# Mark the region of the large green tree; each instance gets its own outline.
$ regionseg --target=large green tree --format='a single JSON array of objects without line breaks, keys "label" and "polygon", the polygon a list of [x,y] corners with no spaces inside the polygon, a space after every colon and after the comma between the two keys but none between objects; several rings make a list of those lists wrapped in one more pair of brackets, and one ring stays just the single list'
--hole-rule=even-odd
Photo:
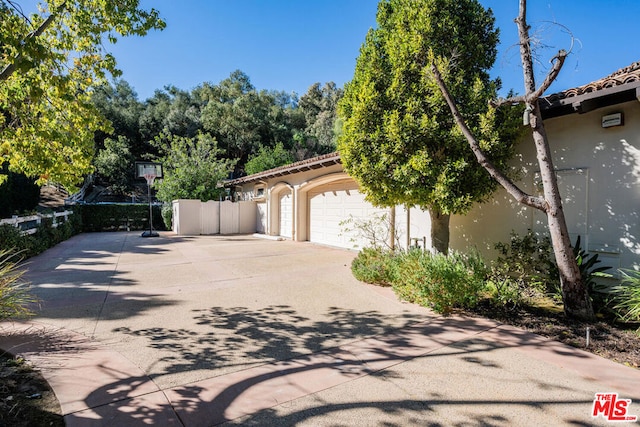
[{"label": "large green tree", "polygon": [[[0,0],[0,157],[9,163],[9,169],[37,177],[40,183],[51,180],[72,188],[87,173],[91,171],[91,160],[93,153],[93,137],[96,130],[108,130],[109,125],[91,103],[90,95],[93,86],[104,81],[108,75],[118,75],[115,58],[106,51],[105,46],[118,40],[120,36],[145,35],[150,29],[161,29],[165,25],[154,8],[148,11],[139,8],[139,0],[48,0],[39,4],[39,12],[27,15],[20,1]],[[0,175],[0,183],[7,175]]]},{"label": "large green tree", "polygon": [[498,30],[494,28],[494,15],[476,0],[382,0],[377,9],[377,28],[370,30],[360,51],[353,79],[346,85],[344,97],[339,104],[339,112],[345,124],[337,145],[347,172],[358,181],[368,200],[377,205],[386,206],[405,204],[428,209],[431,219],[431,236],[433,248],[444,253],[448,252],[450,215],[466,213],[474,203],[486,200],[496,190],[496,183],[476,161],[464,137],[456,125],[429,68],[434,58],[453,58],[449,64],[441,64],[446,71],[445,78],[465,117],[481,137],[483,148],[495,163],[505,167],[513,152],[518,133],[509,110],[488,111],[488,102],[495,94],[500,82],[489,79],[488,71],[495,61]]},{"label": "large green tree", "polygon": [[329,82],[321,86],[319,82],[311,85],[305,94],[301,96],[298,106],[304,115],[306,123],[305,132],[307,147],[316,154],[323,154],[335,151],[336,147],[336,139],[335,124],[338,117],[338,103],[343,95],[343,89],[337,87],[334,82]]}]

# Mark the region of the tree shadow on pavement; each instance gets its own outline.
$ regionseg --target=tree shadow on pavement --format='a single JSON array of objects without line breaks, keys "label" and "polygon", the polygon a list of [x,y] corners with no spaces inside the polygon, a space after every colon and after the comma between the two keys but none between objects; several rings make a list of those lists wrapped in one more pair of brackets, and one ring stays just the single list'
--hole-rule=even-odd
[{"label": "tree shadow on pavement", "polygon": [[[544,346],[545,340],[536,341],[525,331],[510,331],[510,342],[498,343],[474,336],[491,328],[484,319],[426,317],[406,314],[403,319],[374,311],[360,312],[334,307],[319,320],[312,320],[299,314],[289,306],[277,305],[254,310],[245,307],[225,308],[219,307],[194,311],[194,321],[205,328],[205,333],[179,329],[152,328],[136,330],[119,327],[116,332],[147,338],[150,347],[172,352],[163,361],[164,370],[151,375],[155,382],[162,376],[194,369],[210,371],[204,380],[163,390],[170,402],[153,409],[137,407],[119,411],[120,420],[127,418],[131,425],[160,422],[170,409],[183,425],[291,425],[323,416],[335,417],[335,425],[348,425],[349,413],[365,410],[387,421],[367,420],[367,424],[392,425],[413,420],[418,425],[441,425],[437,422],[429,423],[430,415],[439,407],[451,409],[456,406],[483,408],[483,415],[469,413],[463,425],[511,425],[519,421],[505,416],[503,411],[493,411],[497,406],[534,408],[543,412],[560,405],[589,405],[592,401],[583,399],[501,399],[471,400],[446,398],[433,394],[423,399],[398,399],[361,401],[356,398],[335,402],[312,400],[306,408],[282,410],[279,404],[313,398],[313,394],[370,375],[386,381],[403,376],[386,369],[414,359],[428,360],[454,356],[479,368],[500,369],[500,365],[482,357],[493,351],[509,347]],[[147,382],[150,378],[130,378],[103,385],[92,392],[85,401],[96,401],[97,396],[108,395],[111,402],[125,402],[134,396],[137,385]],[[567,392],[557,385],[539,380],[534,385],[539,390]],[[97,416],[106,418],[113,409],[106,406],[96,406],[91,409]],[[67,421],[82,422],[82,413],[67,415]]]}]

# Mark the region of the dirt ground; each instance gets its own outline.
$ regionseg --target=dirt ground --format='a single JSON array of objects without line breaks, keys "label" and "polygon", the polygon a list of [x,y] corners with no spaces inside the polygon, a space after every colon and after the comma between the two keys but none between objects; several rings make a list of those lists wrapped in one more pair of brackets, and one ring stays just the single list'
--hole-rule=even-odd
[{"label": "dirt ground", "polygon": [[[471,315],[480,315],[498,320],[506,324],[514,325],[538,334],[596,354],[600,356],[640,370],[640,332],[635,331],[640,325],[630,325],[625,329],[603,321],[591,322],[580,322],[566,319],[562,312],[556,309],[544,308],[522,308],[501,311],[481,306]],[[36,367],[31,366],[21,358],[16,358],[0,351],[0,427],[64,426],[60,405],[50,387],[38,372]],[[587,346],[586,331],[589,327],[589,343]]]},{"label": "dirt ground", "polygon": [[30,366],[24,359],[14,357],[0,351],[0,427],[8,427],[65,426],[61,413],[60,404],[48,384],[34,367]]}]

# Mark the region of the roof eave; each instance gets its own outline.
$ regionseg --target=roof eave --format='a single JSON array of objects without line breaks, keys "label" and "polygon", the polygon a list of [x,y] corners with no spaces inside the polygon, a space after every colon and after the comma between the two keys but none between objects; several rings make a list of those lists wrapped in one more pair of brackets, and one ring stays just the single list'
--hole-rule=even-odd
[{"label": "roof eave", "polygon": [[540,99],[539,103],[541,110],[543,119],[557,117],[576,113],[583,114],[594,110],[635,100],[640,100],[640,81],[634,81],[627,84],[605,88],[599,90],[565,98],[558,97],[557,95],[552,95]]}]

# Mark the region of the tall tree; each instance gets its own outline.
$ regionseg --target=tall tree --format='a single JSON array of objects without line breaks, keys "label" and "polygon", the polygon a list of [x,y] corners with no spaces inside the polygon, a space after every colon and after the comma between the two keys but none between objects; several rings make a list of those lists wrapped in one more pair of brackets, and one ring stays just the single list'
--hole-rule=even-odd
[{"label": "tall tree", "polygon": [[129,144],[129,150],[137,159],[143,153],[148,150],[148,146],[142,142],[139,119],[144,107],[138,100],[136,91],[125,80],[119,79],[112,84],[107,82],[95,88],[92,94],[92,103],[98,110],[109,122],[112,128],[109,134],[100,131],[96,132],[95,141],[97,150],[104,148],[106,138],[112,138],[124,137]]},{"label": "tall tree", "polygon": [[336,134],[334,130],[335,124],[338,117],[338,103],[343,96],[343,90],[337,87],[334,82],[327,82],[321,88],[320,83],[314,83],[300,99],[299,107],[304,114],[306,121],[306,126],[305,130],[308,140],[311,140],[306,143],[315,145],[317,154],[324,154],[335,150],[336,146]]},{"label": "tall tree", "polygon": [[525,95],[502,100],[493,105],[502,105],[525,104],[525,118],[531,129],[543,186],[543,197],[528,194],[522,190],[502,172],[500,166],[493,163],[485,151],[459,108],[460,101],[447,89],[448,84],[442,77],[438,64],[432,61],[432,70],[440,89],[444,95],[455,120],[468,141],[480,164],[520,203],[543,211],[546,215],[556,260],[559,269],[565,313],[570,316],[585,319],[595,318],[591,302],[572,249],[550,148],[539,105],[539,99],[558,75],[568,52],[561,50],[552,60],[553,67],[539,88],[535,83],[531,42],[526,16],[527,0],[519,0],[519,15],[516,21],[518,27],[520,52],[524,75]]},{"label": "tall tree", "polygon": [[[90,96],[92,86],[103,82],[108,74],[118,75],[115,58],[104,50],[107,42],[115,43],[120,36],[145,35],[150,29],[162,29],[165,25],[154,9],[147,11],[139,8],[139,0],[46,0],[37,13],[27,16],[18,1],[2,0],[0,6],[0,155],[9,164],[11,170],[23,172],[30,176],[37,176],[40,183],[51,180],[72,188],[91,168],[91,158],[93,154],[93,135],[95,130],[108,130],[109,126],[91,103]],[[0,183],[7,176],[0,174]]]},{"label": "tall tree", "polygon": [[431,237],[433,248],[442,253],[448,252],[450,215],[465,213],[477,202],[485,201],[496,190],[496,183],[475,160],[463,136],[458,129],[434,80],[429,67],[434,57],[454,58],[456,65],[445,77],[469,124],[480,133],[485,150],[498,165],[505,166],[513,154],[517,136],[514,118],[508,109],[487,114],[487,103],[495,94],[500,82],[489,79],[488,71],[495,60],[498,35],[491,10],[486,10],[475,0],[382,0],[378,5],[377,28],[369,30],[358,57],[353,80],[346,85],[345,94],[339,105],[339,111],[344,123],[338,146],[346,170],[357,180],[370,202],[382,206],[405,204],[428,209],[431,219]]}]

